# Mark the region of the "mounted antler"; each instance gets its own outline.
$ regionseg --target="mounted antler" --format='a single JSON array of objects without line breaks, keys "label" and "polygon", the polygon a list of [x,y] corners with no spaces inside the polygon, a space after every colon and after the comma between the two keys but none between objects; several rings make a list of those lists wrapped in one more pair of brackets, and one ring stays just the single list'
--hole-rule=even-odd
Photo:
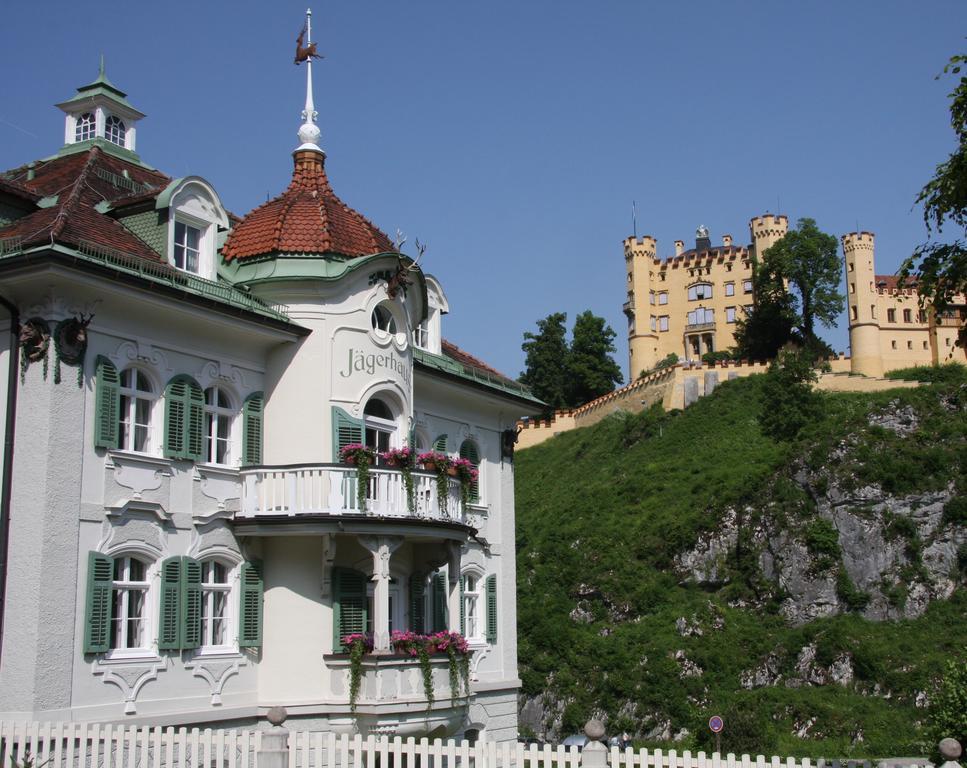
[{"label": "mounted antler", "polygon": [[[418,238],[415,241],[415,245],[419,253],[418,257],[407,266],[404,262],[402,256],[398,256],[398,265],[395,273],[388,282],[387,287],[387,293],[390,299],[394,298],[401,287],[405,292],[405,288],[413,282],[409,279],[409,273],[418,268],[418,262],[422,257],[427,247],[427,243],[421,243]],[[398,229],[397,232],[397,252],[406,239]]]}]

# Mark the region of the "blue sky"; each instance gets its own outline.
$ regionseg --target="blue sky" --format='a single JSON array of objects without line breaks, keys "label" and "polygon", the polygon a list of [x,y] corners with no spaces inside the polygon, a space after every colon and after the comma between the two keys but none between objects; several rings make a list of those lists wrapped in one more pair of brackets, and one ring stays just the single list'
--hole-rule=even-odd
[{"label": "blue sky", "polygon": [[[793,220],[808,215],[835,236],[859,228],[876,232],[878,272],[892,272],[925,234],[915,195],[955,145],[946,104],[952,81],[934,81],[949,56],[966,50],[967,2],[577,2],[558,0],[455,2],[382,0],[330,2],[313,7],[314,36],[327,59],[314,69],[316,102],[330,180],[340,197],[392,235],[397,228],[430,244],[422,265],[443,282],[452,308],[443,331],[450,340],[514,377],[523,368],[522,333],[552,311],[566,311],[570,322],[585,308],[605,317],[617,333],[617,362],[627,365],[622,240],[632,232],[631,202],[637,200],[638,233],[658,237],[660,256],[671,254],[675,238],[692,242],[696,226],[706,223],[716,244],[725,232],[746,244],[750,217],[779,209]],[[174,176],[197,173],[212,182],[229,208],[241,215],[287,186],[304,92],[304,69],[292,66],[292,54],[306,5],[290,1],[80,3],[5,3],[0,31],[0,66],[5,74],[0,111],[0,169],[52,154],[64,140],[61,113],[52,106],[95,77],[100,53],[106,56],[108,75],[148,117],[140,125],[137,147],[144,161]],[[845,352],[848,341],[844,321],[825,338]]]}]

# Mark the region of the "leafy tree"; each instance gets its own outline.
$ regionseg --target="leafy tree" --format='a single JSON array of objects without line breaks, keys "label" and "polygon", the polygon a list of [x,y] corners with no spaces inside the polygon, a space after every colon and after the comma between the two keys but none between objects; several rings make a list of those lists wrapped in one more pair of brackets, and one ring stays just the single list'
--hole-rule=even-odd
[{"label": "leafy tree", "polygon": [[566,313],[554,313],[537,322],[538,333],[525,332],[522,347],[526,354],[526,370],[520,375],[520,381],[531,388],[534,394],[546,402],[551,410],[579,406],[613,390],[616,383],[621,381],[621,371],[613,359],[615,333],[604,321],[589,310],[578,315],[574,325],[571,344],[567,344],[565,323],[567,318]]},{"label": "leafy tree", "polygon": [[812,357],[808,351],[787,349],[781,352],[771,364],[764,378],[762,389],[762,413],[759,420],[763,432],[780,442],[794,439],[805,425],[819,416],[819,396],[811,386],[817,379],[817,374],[812,365]]},{"label": "leafy tree", "polygon": [[552,410],[567,407],[567,376],[568,350],[565,324],[567,317],[565,313],[552,313],[542,320],[537,321],[538,333],[525,332],[522,348],[526,355],[525,361],[526,369],[518,379],[531,389],[534,395],[544,401]]},{"label": "leafy tree", "polygon": [[[949,95],[951,124],[957,138],[957,146],[948,159],[937,166],[934,177],[920,191],[916,201],[924,205],[924,219],[930,238],[935,231],[939,235],[945,224],[952,225],[958,236],[951,242],[947,243],[930,240],[920,245],[901,267],[900,274],[904,278],[915,275],[923,302],[931,304],[937,313],[945,312],[953,302],[956,295],[967,293],[967,180],[967,75],[961,74],[962,67],[967,64],[967,55],[954,55],[943,69],[944,74],[960,75],[958,83]],[[967,326],[960,328],[959,345],[967,345]]]},{"label": "leafy tree", "polygon": [[797,318],[793,299],[786,290],[783,276],[774,261],[765,259],[755,266],[754,280],[755,290],[751,312],[737,318],[735,333],[735,357],[739,359],[758,360],[770,360],[775,358],[779,350],[794,338],[793,333]]},{"label": "leafy tree", "polygon": [[621,370],[610,355],[615,351],[614,339],[616,334],[606,323],[604,319],[588,310],[577,316],[574,324],[568,362],[568,402],[573,407],[583,404],[614,390],[616,384],[622,381]]}]

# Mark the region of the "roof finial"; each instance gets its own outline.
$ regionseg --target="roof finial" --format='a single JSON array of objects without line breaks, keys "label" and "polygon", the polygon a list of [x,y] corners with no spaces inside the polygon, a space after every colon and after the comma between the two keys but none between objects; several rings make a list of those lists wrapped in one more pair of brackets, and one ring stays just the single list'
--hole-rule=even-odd
[{"label": "roof finial", "polygon": [[312,150],[323,152],[318,143],[322,133],[315,123],[318,114],[314,107],[312,81],[312,58],[323,58],[316,51],[316,45],[311,40],[311,9],[306,10],[306,22],[297,40],[295,62],[296,66],[305,60],[307,67],[307,79],[305,107],[302,113],[303,123],[297,133],[301,144],[296,150]]},{"label": "roof finial", "polygon": [[104,78],[105,74],[105,62],[104,55],[102,52],[100,55],[99,78]]}]

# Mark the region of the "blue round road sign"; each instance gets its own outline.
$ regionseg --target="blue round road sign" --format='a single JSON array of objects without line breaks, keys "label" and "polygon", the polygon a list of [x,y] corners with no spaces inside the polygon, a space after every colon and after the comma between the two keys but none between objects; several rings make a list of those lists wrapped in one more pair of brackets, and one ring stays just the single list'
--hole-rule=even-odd
[{"label": "blue round road sign", "polygon": [[720,716],[716,715],[710,718],[708,723],[710,730],[714,733],[718,733],[722,731],[724,727],[723,719]]}]

